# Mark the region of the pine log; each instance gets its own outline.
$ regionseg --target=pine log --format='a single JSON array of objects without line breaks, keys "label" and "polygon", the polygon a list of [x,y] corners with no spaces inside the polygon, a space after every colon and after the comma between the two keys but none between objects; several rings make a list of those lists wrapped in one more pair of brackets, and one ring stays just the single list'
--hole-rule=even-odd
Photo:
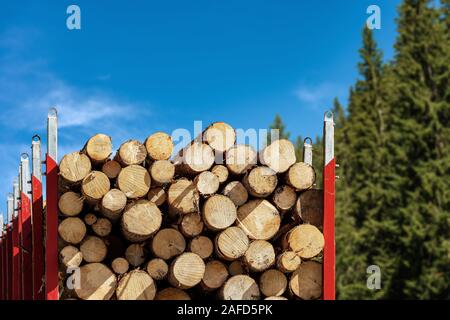
[{"label": "pine log", "polygon": [[277,257],[277,268],[282,272],[286,273],[290,273],[296,270],[300,264],[301,260],[299,256],[293,251],[286,251],[282,253]]},{"label": "pine log", "polygon": [[113,296],[117,283],[116,275],[105,265],[100,263],[91,263],[85,265],[80,268],[80,286],[75,288],[75,292],[80,299],[87,300],[109,300]]},{"label": "pine log", "polygon": [[261,151],[260,155],[260,160],[262,164],[267,166],[273,170],[277,173],[283,173],[287,171],[296,161],[295,149],[293,143],[286,139],[280,139],[273,142]]},{"label": "pine log", "polygon": [[121,216],[127,202],[127,198],[125,194],[121,190],[117,189],[111,189],[106,193],[102,199],[100,208],[103,215],[113,221],[117,221]]},{"label": "pine log", "polygon": [[280,227],[281,219],[277,209],[267,200],[259,199],[257,200],[252,200],[238,208],[237,217],[237,225],[242,228],[251,239],[262,240],[267,240],[271,238],[276,234]]},{"label": "pine log", "polygon": [[148,155],[151,160],[168,160],[171,156],[174,147],[172,139],[168,134],[161,132],[156,132],[148,137],[145,142],[145,145]]},{"label": "pine log", "polygon": [[91,203],[97,203],[110,189],[110,181],[108,177],[104,173],[100,171],[92,171],[83,179],[81,187],[82,193],[86,200]]},{"label": "pine log", "polygon": [[149,171],[152,179],[152,183],[156,186],[162,186],[172,182],[173,178],[175,174],[175,167],[170,160],[157,160],[150,165]]},{"label": "pine log", "polygon": [[76,192],[68,191],[70,192],[66,192],[59,197],[58,206],[61,213],[66,216],[76,216],[82,212],[83,208],[84,200],[79,193],[74,193]]},{"label": "pine log", "polygon": [[84,261],[91,263],[100,262],[104,260],[107,254],[107,248],[105,242],[101,238],[94,236],[87,236],[80,246],[80,250],[82,254]]},{"label": "pine log", "polygon": [[184,236],[187,237],[191,238],[196,236],[200,234],[204,228],[204,224],[200,215],[201,214],[195,213],[189,213],[191,214],[184,215],[179,226],[179,229]]},{"label": "pine log", "polygon": [[86,225],[91,226],[97,221],[97,217],[96,215],[92,213],[89,213],[84,216],[84,221]]},{"label": "pine log", "polygon": [[205,225],[210,229],[216,231],[225,229],[230,226],[235,222],[237,214],[235,205],[228,197],[221,195],[214,195],[207,199],[204,204],[202,210],[202,215]]},{"label": "pine log", "polygon": [[157,258],[150,260],[147,265],[146,268],[147,273],[155,280],[164,280],[166,277],[168,273],[169,267],[167,263],[162,259],[158,258]]},{"label": "pine log", "polygon": [[135,165],[131,165],[122,169],[117,179],[117,185],[120,190],[130,199],[136,199],[145,196],[148,192],[150,188],[151,184],[151,178],[149,173],[146,169],[141,166]]},{"label": "pine log", "polygon": [[222,153],[226,151],[235,144],[236,138],[235,130],[231,126],[226,123],[222,122],[215,122],[205,129],[203,133],[203,138],[206,143],[215,151]]},{"label": "pine log", "polygon": [[274,248],[271,243],[263,240],[256,240],[249,244],[248,250],[244,253],[243,261],[249,269],[250,271],[257,272],[261,272],[271,267],[275,262],[275,253]]},{"label": "pine log", "polygon": [[236,175],[240,175],[244,174],[251,168],[257,164],[257,154],[255,150],[251,146],[245,145],[236,145],[227,150],[225,159],[227,167],[230,173]]},{"label": "pine log", "polygon": [[300,191],[310,189],[314,185],[316,178],[315,170],[311,165],[301,162],[296,163],[290,167],[285,176],[286,182],[297,190]]},{"label": "pine log", "polygon": [[61,249],[59,254],[60,262],[67,268],[72,268],[79,267],[83,259],[83,256],[79,249],[71,245],[67,245],[69,246],[65,246],[62,250]]},{"label": "pine log", "polygon": [[124,258],[123,257],[120,257],[116,258],[112,261],[111,266],[114,272],[119,275],[124,274],[129,270],[129,265],[128,261]]},{"label": "pine log", "polygon": [[151,277],[144,271],[140,270],[133,270],[125,275],[119,282],[116,291],[116,295],[118,300],[153,300],[155,297],[157,289],[155,283]]},{"label": "pine log", "polygon": [[285,275],[281,272],[275,269],[271,269],[264,272],[261,276],[259,282],[259,286],[261,293],[267,297],[275,296],[279,296],[283,295],[287,287],[287,279]]},{"label": "pine log", "polygon": [[254,279],[246,275],[237,275],[228,279],[221,289],[219,293],[219,298],[223,300],[260,300],[260,293],[258,285]]},{"label": "pine log", "polygon": [[147,156],[147,152],[146,148],[143,144],[136,140],[129,140],[121,145],[116,155],[115,160],[122,164],[122,166],[138,165],[142,164],[145,160]]},{"label": "pine log", "polygon": [[89,139],[85,146],[83,150],[91,160],[94,163],[102,163],[108,159],[112,152],[112,142],[110,137],[104,134],[96,134]]},{"label": "pine log", "polygon": [[278,181],[276,173],[268,167],[261,166],[253,169],[244,177],[242,181],[248,192],[250,194],[255,197],[264,198],[270,195],[275,189],[277,185]]},{"label": "pine log", "polygon": [[158,231],[162,223],[162,214],[158,207],[152,202],[147,200],[141,199],[127,206],[124,211],[121,222],[122,233],[126,239],[132,242],[139,242],[144,241],[151,237],[154,233]]},{"label": "pine log", "polygon": [[78,152],[74,152],[64,156],[61,161],[59,166],[59,170],[60,174],[66,181],[70,183],[74,183],[81,182],[88,174],[91,170],[92,166],[89,157],[82,153]]},{"label": "pine log", "polygon": [[296,271],[292,275],[289,282],[289,286],[292,293],[296,296],[304,300],[308,300],[319,299],[322,295],[322,264],[312,261],[307,261],[302,263]]},{"label": "pine log", "polygon": [[193,253],[197,254],[199,256],[203,259],[205,259],[209,258],[212,254],[214,250],[214,246],[213,243],[208,237],[204,236],[197,236],[191,240],[188,246],[189,250]]},{"label": "pine log", "polygon": [[227,168],[223,165],[216,165],[212,167],[211,172],[216,175],[218,179],[220,184],[221,184],[225,183],[228,179],[229,173]]},{"label": "pine log", "polygon": [[300,258],[305,259],[309,259],[314,257],[319,254],[322,250],[324,246],[324,239],[323,235],[318,228],[312,225],[307,224],[303,224],[294,228],[287,233],[284,237],[282,243],[283,248],[295,252]]},{"label": "pine log", "polygon": [[182,254],[175,259],[172,263],[169,269],[168,280],[171,285],[177,288],[184,289],[188,289],[200,283],[204,275],[205,271],[205,264],[201,257],[194,253],[188,252]]},{"label": "pine log", "polygon": [[92,229],[95,234],[101,237],[105,237],[111,233],[112,229],[112,224],[108,219],[104,218],[100,218],[92,225]]},{"label": "pine log", "polygon": [[222,194],[226,196],[232,200],[234,204],[238,207],[246,203],[248,199],[248,192],[247,190],[241,182],[237,181],[230,181],[224,188]]},{"label": "pine log", "polygon": [[227,267],[221,262],[217,260],[212,260],[207,263],[205,267],[205,272],[200,284],[203,289],[207,291],[210,291],[218,289],[222,286],[229,276]]},{"label": "pine log", "polygon": [[286,212],[292,208],[295,204],[297,199],[297,195],[294,188],[291,187],[287,185],[283,185],[278,187],[275,191],[272,196],[272,200],[275,205],[280,212]]},{"label": "pine log", "polygon": [[135,243],[136,244],[132,244],[126,249],[125,253],[125,257],[129,264],[133,266],[133,267],[137,267],[144,263],[146,255],[143,246],[143,244]]},{"label": "pine log", "polygon": [[179,255],[185,251],[186,247],[186,243],[184,238],[182,234],[176,230],[172,228],[167,228],[161,230],[156,234],[152,240],[151,247],[152,251],[156,257],[167,260]]},{"label": "pine log", "polygon": [[155,300],[172,300],[170,301],[179,300],[191,300],[190,296],[184,291],[180,289],[171,287],[169,287],[159,291],[156,295]]},{"label": "pine log", "polygon": [[215,160],[213,149],[209,145],[205,143],[193,142],[186,148],[181,150],[178,156],[174,158],[174,163],[176,167],[177,172],[189,176],[194,176],[204,171],[209,170],[212,166]]},{"label": "pine log", "polygon": [[110,161],[105,162],[102,167],[102,172],[105,173],[108,178],[112,179],[116,179],[122,169],[120,163],[114,160],[110,160]]},{"label": "pine log", "polygon": [[273,296],[269,297],[267,297],[263,300],[289,300],[285,297],[279,296]]},{"label": "pine log", "polygon": [[226,229],[216,236],[215,242],[216,252],[218,256],[225,260],[231,261],[239,258],[243,256],[247,250],[249,245],[249,240],[245,232],[241,228],[233,226]]},{"label": "pine log", "polygon": [[148,200],[154,203],[158,206],[160,206],[165,203],[166,199],[167,199],[167,195],[165,191],[162,187],[155,187],[150,189],[148,194],[147,196]]},{"label": "pine log", "polygon": [[236,260],[232,262],[231,262],[229,266],[228,267],[228,271],[230,275],[230,276],[241,275],[239,274],[244,274],[244,268],[243,268],[240,260]]},{"label": "pine log", "polygon": [[194,181],[193,181],[199,193],[204,196],[208,196],[213,194],[216,193],[219,188],[219,180],[217,176],[213,173],[209,171],[204,171],[195,177]]},{"label": "pine log", "polygon": [[173,213],[180,214],[187,214],[195,212],[198,212],[199,202],[199,195],[197,190],[194,184],[189,180],[185,179],[181,179],[171,184],[168,190],[167,200],[170,209]]},{"label": "pine log", "polygon": [[311,189],[305,191],[301,193],[296,202],[293,212],[295,220],[299,222],[301,221],[305,223],[311,224],[319,228],[323,226],[323,190]]},{"label": "pine log", "polygon": [[58,227],[58,232],[61,238],[66,242],[72,244],[76,244],[80,243],[83,239],[86,233],[86,227],[83,221],[76,217],[68,217],[61,222]]}]

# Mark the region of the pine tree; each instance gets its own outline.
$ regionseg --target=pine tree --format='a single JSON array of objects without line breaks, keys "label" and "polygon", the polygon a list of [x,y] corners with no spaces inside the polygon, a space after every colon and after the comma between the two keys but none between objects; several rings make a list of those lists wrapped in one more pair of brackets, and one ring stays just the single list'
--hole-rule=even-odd
[{"label": "pine tree", "polygon": [[295,147],[296,161],[299,162],[303,161],[303,150],[304,142],[302,137],[300,136],[298,136],[295,142],[294,147]]},{"label": "pine tree", "polygon": [[268,143],[269,145],[272,141],[272,140],[277,138],[277,136],[276,135],[272,136],[272,134],[271,130],[277,130],[279,131],[275,133],[278,134],[278,139],[289,139],[290,135],[290,132],[286,131],[286,128],[279,114],[276,114],[275,118],[273,122],[269,127],[268,137],[267,138]]}]

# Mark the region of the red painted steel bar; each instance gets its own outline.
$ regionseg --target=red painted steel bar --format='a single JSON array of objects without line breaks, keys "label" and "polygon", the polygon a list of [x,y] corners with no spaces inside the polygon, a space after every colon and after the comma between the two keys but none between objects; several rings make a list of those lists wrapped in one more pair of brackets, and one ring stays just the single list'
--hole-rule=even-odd
[{"label": "red painted steel bar", "polygon": [[8,288],[8,294],[7,298],[8,300],[12,300],[13,294],[13,272],[12,274],[13,266],[13,258],[12,237],[12,226],[11,222],[8,226],[7,232],[8,254],[8,284],[7,282]]},{"label": "red painted steel bar", "polygon": [[4,273],[5,275],[4,252],[4,248],[5,244],[3,234],[3,215],[4,214],[0,213],[0,300],[5,300],[4,295],[5,297]]},{"label": "red painted steel bar", "polygon": [[12,221],[12,300],[21,300],[21,286],[20,255],[20,246],[19,223],[19,186],[17,181],[15,181],[13,186],[14,194],[14,211]]},{"label": "red painted steel bar", "polygon": [[11,301],[12,297],[12,220],[14,213],[14,199],[13,194],[9,193],[7,197],[7,213],[6,236],[6,244],[7,253],[6,257],[7,263],[7,293],[6,299]]}]

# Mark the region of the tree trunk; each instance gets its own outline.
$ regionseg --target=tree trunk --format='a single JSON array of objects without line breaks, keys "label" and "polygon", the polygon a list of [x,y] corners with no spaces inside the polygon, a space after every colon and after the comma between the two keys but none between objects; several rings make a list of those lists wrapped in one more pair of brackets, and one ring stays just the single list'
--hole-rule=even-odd
[{"label": "tree trunk", "polygon": [[132,242],[141,242],[149,239],[152,235],[158,231],[162,223],[162,214],[158,207],[153,203],[147,200],[139,200],[134,203],[130,204],[124,211],[121,222],[122,233],[126,239]]}]

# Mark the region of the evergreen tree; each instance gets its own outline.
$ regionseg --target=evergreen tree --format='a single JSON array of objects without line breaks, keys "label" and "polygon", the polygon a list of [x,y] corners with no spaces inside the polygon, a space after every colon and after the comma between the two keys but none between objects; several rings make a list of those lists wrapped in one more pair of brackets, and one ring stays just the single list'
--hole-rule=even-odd
[{"label": "evergreen tree", "polygon": [[290,132],[286,131],[286,128],[279,114],[276,114],[275,118],[273,122],[269,127],[268,137],[267,138],[268,144],[272,143],[272,139],[276,138],[276,136],[272,137],[272,133],[271,130],[278,130],[278,139],[289,139],[290,135]]},{"label": "evergreen tree", "polygon": [[296,161],[299,162],[303,161],[303,148],[304,142],[302,137],[300,136],[298,136],[295,142],[294,147],[295,147]]}]

